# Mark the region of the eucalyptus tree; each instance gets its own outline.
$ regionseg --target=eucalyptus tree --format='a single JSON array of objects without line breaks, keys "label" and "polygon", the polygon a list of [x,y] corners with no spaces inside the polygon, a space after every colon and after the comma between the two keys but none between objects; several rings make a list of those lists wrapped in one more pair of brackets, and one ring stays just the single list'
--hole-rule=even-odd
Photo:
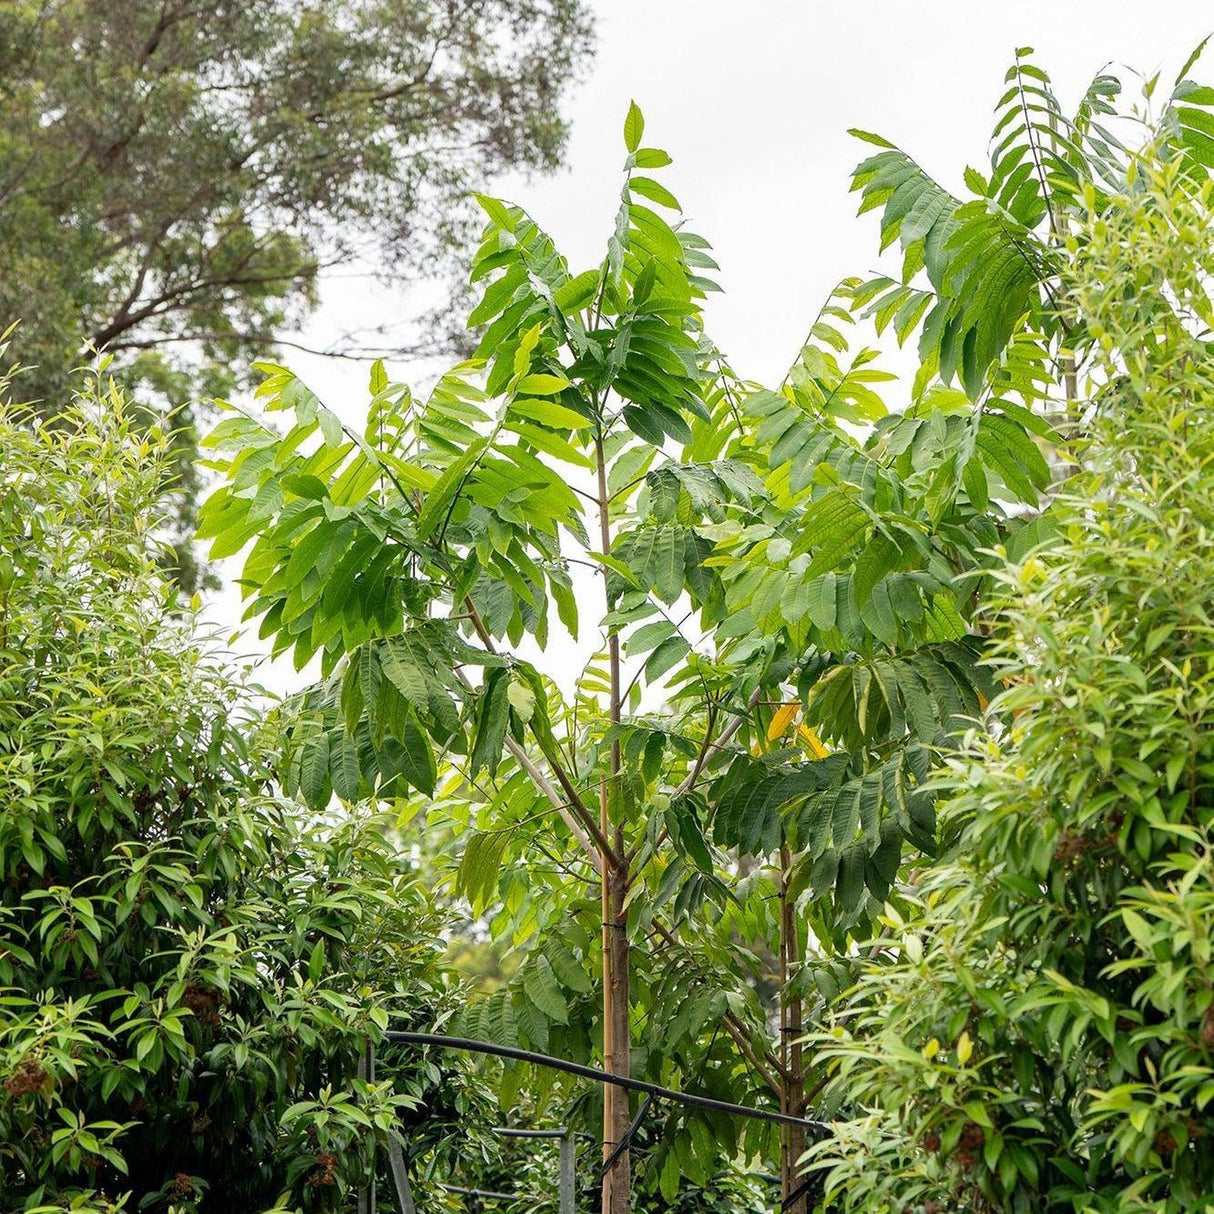
[{"label": "eucalyptus tree", "polygon": [[[560,103],[592,48],[590,19],[578,0],[329,0],[221,0],[201,5],[185,0],[17,0],[0,8],[0,235],[7,254],[0,282],[0,327],[21,320],[13,350],[29,367],[23,389],[51,409],[65,399],[87,346],[107,349],[142,402],[178,405],[181,492],[188,500],[177,525],[182,541],[192,532],[199,485],[189,476],[198,438],[182,403],[231,391],[234,369],[269,351],[314,308],[324,270],[366,268],[395,283],[449,270],[472,230],[468,191],[485,173],[556,168],[568,134]],[[359,349],[382,338],[346,333],[327,345],[338,352]],[[447,346],[449,315],[421,340]],[[184,582],[196,574],[184,541],[177,555]]]},{"label": "eucalyptus tree", "polygon": [[[938,387],[900,415],[885,416],[871,349],[849,350],[842,329],[860,287],[847,283],[818,320],[787,381],[774,393],[740,381],[703,331],[702,306],[715,264],[654,171],[670,157],[643,143],[644,121],[634,105],[625,120],[626,170],[615,226],[601,265],[575,274],[538,225],[516,206],[481,197],[488,221],[471,270],[481,296],[469,324],[485,328],[475,359],[446,373],[424,401],[374,367],[366,428],[351,430],[284,366],[261,364],[266,409],[289,414],[287,432],[235,410],[207,440],[226,479],[204,507],[202,531],[222,557],[251,544],[240,580],[264,635],[301,668],[317,657],[322,679],[288,706],[285,782],[316,806],[366,797],[421,799],[461,837],[457,883],[476,910],[526,955],[516,980],[468,1009],[466,1031],[583,1058],[599,1050],[609,1071],[762,1100],[802,1117],[808,1105],[798,1047],[766,1041],[765,1010],[735,945],[708,929],[749,915],[782,958],[780,1039],[792,1042],[801,1022],[809,931],[841,943],[870,923],[896,876],[904,844],[933,847],[933,808],[919,788],[936,747],[985,696],[971,620],[985,549],[999,537],[998,499],[1032,501],[1050,474],[1031,432],[1045,429],[1010,393],[976,410],[962,393]],[[673,1199],[683,1175],[706,1179],[724,1158],[781,1155],[785,1198],[793,1199],[801,1140],[715,1116],[670,1111],[645,1165],[645,1183]],[[604,1209],[617,1214],[630,1204],[629,1103],[610,1086],[603,1092]],[[734,884],[750,857],[773,858],[782,909],[774,926]],[[570,644],[599,580],[589,662],[571,679]],[[556,664],[544,663],[555,617],[563,634]],[[793,746],[777,745],[802,712]],[[969,466],[965,481],[940,471]]]}]

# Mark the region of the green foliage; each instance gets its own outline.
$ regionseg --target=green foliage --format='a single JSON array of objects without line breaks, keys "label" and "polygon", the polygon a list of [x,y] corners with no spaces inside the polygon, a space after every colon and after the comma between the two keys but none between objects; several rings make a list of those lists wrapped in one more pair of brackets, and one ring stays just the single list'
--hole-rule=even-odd
[{"label": "green foliage", "polygon": [[[852,133],[880,149],[856,168],[852,187],[861,193],[861,212],[880,210],[882,249],[897,241],[905,256],[900,281],[882,277],[862,285],[856,297],[882,329],[891,324],[900,343],[918,328],[921,370],[915,385],[919,396],[937,375],[946,385],[956,377],[974,402],[1015,390],[1029,404],[1039,396],[1042,368],[1021,377],[1003,363],[1008,350],[1024,339],[1054,348],[1060,359],[1086,340],[1083,317],[1066,298],[1067,236],[1086,213],[1090,190],[1100,210],[1125,189],[1135,158],[1120,136],[1132,115],[1118,109],[1121,80],[1103,71],[1092,80],[1074,114],[1066,114],[1055,95],[1048,74],[1032,60],[1032,48],[1020,48],[1005,78],[1007,89],[997,104],[988,175],[968,168],[964,178],[970,196],[962,200],[941,186],[908,155],[880,136],[858,131]],[[1210,132],[1214,92],[1186,78],[1201,48],[1183,68],[1172,94],[1155,123],[1164,153],[1182,160],[1188,172],[1203,175],[1214,161]],[[1144,90],[1149,104],[1158,82],[1154,77]]]},{"label": "green foliage", "polygon": [[[793,738],[792,706],[769,715],[768,754],[735,756],[713,789],[716,843],[760,856],[791,845],[795,896],[813,899],[815,932],[843,947],[846,933],[881,908],[907,843],[930,852],[934,846],[934,810],[921,788],[936,750],[957,737],[992,692],[975,629],[988,549],[1013,525],[998,502],[1035,504],[1051,473],[1034,440],[1053,436],[1048,424],[1005,401],[976,409],[959,393],[938,386],[900,415],[888,415],[870,385],[890,378],[873,366],[875,352],[864,347],[853,353],[847,335],[862,286],[848,280],[824,307],[780,392],[753,391],[725,382],[710,427],[735,433],[719,442],[721,452],[761,474],[765,492],[703,529],[715,546],[705,563],[722,581],[716,633],[736,656],[764,652],[794,690],[811,744]],[[852,426],[871,423],[860,439]]]},{"label": "green foliage", "polygon": [[846,1112],[836,1139],[815,1149],[832,1210],[1206,1211],[1214,1200],[1210,1105],[1214,1098],[1214,1004],[1209,977],[1214,922],[1212,694],[1210,616],[1214,380],[1210,360],[1213,185],[1193,168],[1187,134],[1179,155],[1169,117],[1158,140],[1130,162],[1120,193],[1087,184],[1074,197],[1084,216],[1067,249],[1071,264],[1060,284],[1085,330],[1084,472],[1053,505],[1054,541],[998,573],[1004,597],[993,654],[1002,692],[947,772],[951,798],[941,812],[949,848],[883,913],[883,928],[833,1026],[814,1040],[831,1063],[830,1099]]},{"label": "green foliage", "polygon": [[[466,1120],[477,1093],[435,1067],[402,1065],[373,1085],[354,1078],[362,1046],[394,1016],[426,1026],[449,999],[436,970],[439,921],[414,879],[385,845],[382,824],[362,814],[336,823],[309,817],[275,795],[269,764],[275,737],[242,709],[243,691],[193,636],[189,617],[155,568],[165,438],[131,415],[113,384],[99,373],[53,428],[6,404],[0,410],[0,1129],[0,1184],[6,1209],[105,1211],[340,1207],[365,1170],[371,1141],[386,1139],[400,1113]],[[421,1155],[435,1145],[423,1132],[414,1141]]]},{"label": "green foliage", "polygon": [[[240,583],[263,635],[300,667],[319,656],[323,680],[287,706],[285,783],[319,810],[332,799],[389,798],[452,840],[452,885],[518,962],[511,978],[469,1005],[459,1020],[464,1033],[582,1059],[601,1047],[617,995],[601,986],[604,906],[586,887],[607,880],[608,916],[626,944],[633,1073],[730,1099],[804,1109],[804,1086],[785,1094],[763,998],[810,1006],[803,934],[776,984],[746,943],[788,931],[773,919],[774,888],[811,913],[814,933],[844,949],[882,907],[906,847],[935,849],[933,800],[922,788],[938,748],[952,742],[992,692],[974,622],[990,548],[1012,529],[1002,504],[1035,504],[1051,473],[1037,444],[1053,432],[1024,406],[1003,398],[978,405],[938,384],[901,413],[886,413],[874,351],[848,342],[862,286],[845,282],[818,318],[787,379],[775,393],[740,381],[703,332],[700,311],[715,263],[652,172],[670,157],[643,144],[644,122],[634,106],[625,123],[625,179],[614,229],[599,266],[575,273],[530,215],[499,199],[479,198],[488,220],[472,266],[479,299],[468,323],[485,328],[473,360],[448,372],[424,401],[374,367],[367,425],[350,431],[285,367],[263,363],[259,397],[286,425],[233,410],[206,441],[225,480],[203,507],[201,532],[218,556],[248,549]],[[644,1188],[674,1202],[687,1184],[710,1185],[730,1160],[780,1155],[772,1127],[689,1113],[671,1118],[640,1173]],[[541,673],[543,651],[560,628],[564,653],[584,633],[596,594],[588,570],[602,575],[601,638],[572,690]],[[525,1089],[536,1112],[569,1093],[562,1080],[509,1068],[501,1085],[505,1108]],[[581,1095],[562,1116],[598,1116],[601,1092]],[[732,889],[736,863],[756,868],[754,880]]]},{"label": "green foliage", "polygon": [[[394,282],[448,267],[470,232],[469,184],[486,172],[556,167],[567,135],[558,107],[568,83],[590,51],[589,19],[579,0],[497,0],[473,5],[393,0],[298,5],[287,0],[225,0],[200,6],[181,0],[71,0],[51,5],[19,0],[0,12],[0,164],[0,236],[7,263],[0,285],[0,324],[22,320],[13,350],[31,369],[23,388],[48,411],[69,397],[73,371],[88,344],[113,351],[125,383],[147,401],[183,402],[228,394],[237,383],[232,369],[266,353],[315,305],[317,277],[327,265],[365,265]],[[190,477],[190,414],[179,413],[185,450],[176,475]],[[179,538],[192,530],[192,509],[187,509]]]}]

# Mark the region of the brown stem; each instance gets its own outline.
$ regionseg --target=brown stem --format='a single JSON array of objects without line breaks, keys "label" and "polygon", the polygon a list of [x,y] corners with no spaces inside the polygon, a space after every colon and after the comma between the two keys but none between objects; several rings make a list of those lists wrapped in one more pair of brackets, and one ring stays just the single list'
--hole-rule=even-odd
[{"label": "brown stem", "polygon": [[[762,688],[756,688],[748,699],[746,713],[737,713],[716,738],[711,738],[711,716],[706,735],[696,760],[690,773],[672,793],[672,800],[682,796],[693,788],[698,780],[709,752],[722,749],[732,738],[749,718],[749,714],[756,706],[762,697]],[[625,855],[626,864],[630,866],[641,848],[643,840],[636,843]],[[669,829],[664,827],[657,838],[657,847],[669,837]]]},{"label": "brown stem", "polygon": [[[610,798],[620,792],[621,757],[618,739],[612,739],[610,759],[610,788],[606,779],[600,782],[600,833],[605,837],[602,849],[602,899],[604,942],[603,1036],[605,1070],[625,1077],[630,1074],[630,944],[627,933],[626,902],[629,884],[629,866],[622,822],[616,824],[613,848],[605,844],[610,831]],[[631,1208],[629,1151],[623,1149],[603,1179],[602,1214],[629,1214]],[[603,1154],[608,1159],[627,1133],[630,1117],[627,1096],[615,1092],[604,1097]],[[600,554],[608,557],[611,548],[610,503],[601,424],[595,438]],[[613,627],[608,633],[610,720],[614,726],[621,720],[621,680],[618,636]],[[604,587],[607,583],[607,568],[603,566]],[[613,606],[607,595],[607,610]]]},{"label": "brown stem", "polygon": [[[782,1111],[791,1116],[804,1117],[805,1089],[801,1039],[803,1028],[801,995],[790,990],[790,980],[799,976],[801,955],[795,907],[787,892],[792,861],[790,849],[785,844],[780,851],[779,893],[780,901],[780,1014],[781,1030],[780,1055],[785,1081],[782,1091]],[[782,1152],[781,1175],[785,1202],[801,1186],[799,1160],[806,1147],[804,1130],[796,1126],[785,1126],[781,1141]],[[803,1195],[786,1207],[790,1214],[808,1214],[807,1198]]]},{"label": "brown stem", "polygon": [[[614,1017],[611,1013],[612,971],[612,929],[609,869],[604,857],[600,857],[601,893],[602,970],[603,1007],[602,1027],[604,1070],[611,1072],[615,1069]],[[606,1161],[615,1145],[611,1141],[615,1123],[615,1106],[617,1090],[613,1084],[603,1086],[603,1131],[602,1154]],[[607,787],[605,782],[600,782],[600,829],[604,836],[609,828]],[[602,1211],[610,1211],[611,1205],[613,1173],[609,1173],[603,1176]]]},{"label": "brown stem", "polygon": [[749,718],[749,713],[757,706],[762,695],[762,689],[757,686],[748,699],[746,713],[739,713],[724,727],[719,735],[710,743],[706,743],[691,773],[678,787],[673,795],[677,797],[685,794],[694,786],[703,766],[703,758],[709,749],[719,750],[726,745]]}]

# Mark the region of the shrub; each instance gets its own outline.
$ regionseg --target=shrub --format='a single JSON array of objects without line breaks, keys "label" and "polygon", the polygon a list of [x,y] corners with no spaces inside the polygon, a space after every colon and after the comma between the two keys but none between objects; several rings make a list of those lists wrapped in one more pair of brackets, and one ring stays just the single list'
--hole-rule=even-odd
[{"label": "shrub", "polygon": [[423,1026],[447,1000],[437,975],[439,921],[413,879],[389,852],[376,821],[355,815],[333,824],[277,798],[266,757],[275,746],[270,727],[243,712],[244,690],[196,637],[192,616],[156,569],[166,438],[134,423],[121,396],[99,373],[55,424],[36,423],[9,402],[0,404],[0,1022],[0,1190],[5,1210],[260,1210],[279,1201],[307,1209],[334,1209],[364,1170],[371,1130],[383,1137],[400,1109],[442,1103],[454,1116],[467,1111],[469,1094],[437,1068],[397,1071],[396,1084],[354,1081],[363,1042],[386,1024],[389,1010]]},{"label": "shrub", "polygon": [[1214,474],[1214,367],[1210,359],[1211,185],[1186,175],[1183,164],[1147,155],[1120,198],[1088,198],[1090,218],[1074,242],[1069,300],[1092,333],[1083,461],[1091,472],[1075,478],[1054,509],[1056,542],[1008,570],[996,668],[1005,688],[951,770],[942,827],[953,844],[945,859],[918,876],[901,910],[887,906],[884,931],[857,987],[820,1044],[833,1062],[832,1098],[855,1112],[817,1152],[832,1209],[947,1211],[1185,1211],[1214,1209],[1214,970],[1214,729]]}]

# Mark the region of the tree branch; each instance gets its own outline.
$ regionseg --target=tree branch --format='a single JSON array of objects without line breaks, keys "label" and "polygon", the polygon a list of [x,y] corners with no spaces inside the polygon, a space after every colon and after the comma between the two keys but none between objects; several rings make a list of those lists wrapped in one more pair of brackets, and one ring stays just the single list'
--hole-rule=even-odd
[{"label": "tree branch", "polygon": [[748,699],[746,713],[739,713],[724,727],[716,739],[710,741],[706,740],[692,770],[675,791],[674,797],[685,795],[694,787],[706,760],[708,751],[712,749],[720,749],[727,744],[749,718],[748,714],[753,711],[761,699],[762,688],[757,686]]},{"label": "tree branch", "polygon": [[[742,1022],[732,1012],[726,1011],[722,1023],[740,1051],[756,1072],[778,1097],[781,1093],[783,1072],[778,1061],[769,1049],[765,1049],[766,1060],[759,1058]],[[687,951],[687,946],[656,918],[652,920],[654,929],[672,946]]]},{"label": "tree branch", "polygon": [[[541,740],[536,736],[546,761],[551,768],[567,798],[567,802],[561,800],[517,742],[507,734],[507,747],[524,768],[529,776],[553,803],[580,842],[592,856],[598,869],[602,873],[601,857],[614,868],[621,868],[622,861],[592,816],[562,765],[544,748]],[[471,598],[465,596],[465,605],[475,630],[488,651],[492,653],[497,652],[490,634]],[[581,825],[581,829],[575,828],[571,817],[566,815],[575,815]],[[589,845],[589,838],[593,839],[598,848],[598,855]]]}]

